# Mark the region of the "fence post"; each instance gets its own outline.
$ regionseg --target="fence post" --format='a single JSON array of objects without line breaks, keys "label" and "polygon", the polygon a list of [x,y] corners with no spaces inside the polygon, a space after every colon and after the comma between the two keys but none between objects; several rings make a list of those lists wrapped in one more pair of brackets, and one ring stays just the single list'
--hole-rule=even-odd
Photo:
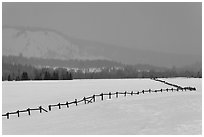
[{"label": "fence post", "polygon": [[160,91],[162,92],[162,88]]},{"label": "fence post", "polygon": [[48,106],[49,110],[50,112],[51,110],[51,105]]},{"label": "fence post", "polygon": [[19,110],[17,110],[18,118],[19,116]]},{"label": "fence post", "polygon": [[116,92],[116,98],[118,98],[118,92]]},{"label": "fence post", "polygon": [[173,93],[173,89],[172,87],[172,91]]},{"label": "fence post", "polygon": [[93,102],[95,102],[95,95],[93,95]]},{"label": "fence post", "polygon": [[28,115],[30,115],[30,108],[28,108],[27,111],[28,111]]},{"label": "fence post", "polygon": [[111,99],[111,92],[109,92],[109,99]]},{"label": "fence post", "polygon": [[6,113],[7,119],[9,119],[9,112]]},{"label": "fence post", "polygon": [[77,99],[75,99],[76,107],[77,105]]},{"label": "fence post", "polygon": [[103,93],[101,93],[101,100],[103,100]]},{"label": "fence post", "polygon": [[39,107],[40,113],[42,113],[42,106]]},{"label": "fence post", "polygon": [[149,89],[149,93],[151,93],[151,89]]},{"label": "fence post", "polygon": [[69,108],[69,106],[68,101],[66,102],[67,108]]},{"label": "fence post", "polygon": [[59,109],[61,109],[61,105],[62,104],[58,103]]},{"label": "fence post", "polygon": [[168,93],[168,88],[166,90]]},{"label": "fence post", "polygon": [[85,97],[83,98],[85,105],[86,103],[86,98]]},{"label": "fence post", "polygon": [[133,95],[133,91],[131,91],[131,95]]},{"label": "fence post", "polygon": [[142,90],[143,95],[144,94],[144,90]]},{"label": "fence post", "polygon": [[125,97],[127,93],[126,90],[124,95]]}]

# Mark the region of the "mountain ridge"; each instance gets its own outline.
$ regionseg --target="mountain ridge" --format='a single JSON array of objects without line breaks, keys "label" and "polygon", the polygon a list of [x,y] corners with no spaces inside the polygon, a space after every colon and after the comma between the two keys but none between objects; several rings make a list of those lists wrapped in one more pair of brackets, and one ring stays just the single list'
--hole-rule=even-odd
[{"label": "mountain ridge", "polygon": [[125,64],[133,64],[131,65],[140,64],[149,64],[158,66],[162,66],[168,67],[177,66],[179,67],[192,64],[201,60],[201,56],[195,56],[182,54],[174,54],[144,50],[132,49],[125,47],[114,46],[114,45],[98,42],[80,39],[74,38],[70,36],[65,35],[65,34],[53,29],[48,29],[29,27],[15,27],[3,26],[2,32],[3,38],[3,55],[16,55],[23,54],[23,56],[28,57],[50,58],[67,60],[72,59],[83,59],[81,60],[88,59],[92,60],[99,59],[104,59],[111,60],[124,63]]}]

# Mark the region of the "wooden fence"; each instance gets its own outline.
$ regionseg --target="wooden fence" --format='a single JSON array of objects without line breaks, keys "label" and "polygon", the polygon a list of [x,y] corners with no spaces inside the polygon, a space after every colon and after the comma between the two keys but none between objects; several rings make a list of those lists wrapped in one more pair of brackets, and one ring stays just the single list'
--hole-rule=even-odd
[{"label": "wooden fence", "polygon": [[39,108],[35,108],[35,109],[30,108],[23,110],[18,110],[15,112],[7,112],[7,113],[2,115],[2,116],[6,116],[8,120],[10,115],[15,115],[16,113],[18,117],[20,117],[20,113],[22,113],[27,112],[29,116],[30,114],[31,116],[31,111],[40,111],[38,112],[42,113],[42,111],[49,112],[45,109],[41,107],[43,106],[39,106]]},{"label": "wooden fence", "polygon": [[[157,90],[147,89],[149,90],[135,91],[137,92],[132,91],[128,92],[128,91],[121,92],[117,92],[111,93],[113,92],[105,93],[95,94],[91,96],[87,97],[83,97],[83,98],[79,100],[75,99],[74,101],[68,102],[68,101],[64,103],[60,103],[56,104],[48,105],[48,110],[51,111],[53,107],[58,107],[60,109],[64,106],[66,106],[66,108],[70,108],[68,107],[72,104],[76,106],[78,106],[79,103],[82,103],[87,104],[95,102],[97,98],[98,98],[103,101],[106,95],[110,100],[114,95],[117,98],[122,95],[125,97],[128,95],[133,96],[133,95],[137,95],[146,93],[150,93],[165,92],[182,91],[188,91],[186,90],[192,91],[196,91],[196,88],[188,87],[182,87],[178,85],[172,84],[165,81],[154,78],[153,79],[153,80],[161,82],[172,86],[177,88],[155,89]],[[20,113],[27,112],[28,112],[28,115],[30,115],[32,110],[33,111],[39,110],[41,114],[42,112],[42,110],[46,112],[49,112],[41,106],[39,108],[33,109],[27,108],[29,109],[23,110],[18,110],[15,112],[6,112],[8,113],[1,115],[7,117],[7,119],[9,119],[9,115],[16,114],[17,114],[19,118],[20,114]]]},{"label": "wooden fence", "polygon": [[151,89],[139,91],[133,92],[135,91],[127,92],[129,91],[119,92],[113,92],[113,93],[111,92],[107,93],[95,94],[91,96],[87,97],[84,97],[80,100],[75,99],[74,101],[68,102],[68,101],[64,103],[60,103],[53,105],[48,105],[49,112],[50,111],[51,111],[53,107],[58,107],[60,109],[63,107],[61,106],[66,106],[66,108],[70,108],[68,107],[72,104],[76,106],[80,103],[83,102],[81,103],[87,104],[95,102],[97,98],[102,101],[106,98],[111,99],[114,95],[117,99],[119,96],[119,95],[123,95],[125,98],[127,95],[134,96],[132,95],[137,95],[147,93],[154,93],[163,92],[167,91],[165,92],[182,91],[188,91],[186,90],[194,91],[197,89],[193,88],[189,88],[185,87],[183,88],[173,88],[159,89],[153,90]]},{"label": "wooden fence", "polygon": [[155,78],[152,78],[153,80],[164,83],[165,84],[178,88],[182,90],[183,89],[196,90],[196,88],[194,87],[182,87],[178,85],[167,82],[166,81]]}]

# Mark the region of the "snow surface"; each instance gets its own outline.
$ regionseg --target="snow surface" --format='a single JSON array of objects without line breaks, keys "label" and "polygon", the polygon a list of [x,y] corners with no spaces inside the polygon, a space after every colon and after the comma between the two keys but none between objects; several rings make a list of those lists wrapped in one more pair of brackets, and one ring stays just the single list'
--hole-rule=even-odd
[{"label": "snow surface", "polygon": [[[60,110],[57,107],[48,113],[31,112],[31,117],[26,114],[20,114],[19,118],[15,115],[11,116],[10,119],[2,118],[2,128],[3,134],[39,134],[37,135],[46,134],[93,134],[97,135],[104,134],[114,135],[123,134],[201,134],[202,132],[202,80],[193,78],[173,78],[169,79],[162,79],[168,82],[184,86],[196,87],[197,91],[177,92],[148,93],[137,95],[124,97],[123,95],[119,95],[119,98],[112,98],[110,101],[107,96],[103,102],[98,96],[95,103],[91,103],[86,105],[82,103],[77,106],[72,105],[69,109],[63,106]],[[4,113],[29,108],[35,108],[41,105],[45,108],[50,104],[64,103],[67,101],[73,101],[75,98],[80,99],[85,96],[89,96],[95,94],[122,91],[140,91],[144,89],[149,89],[172,88],[171,86],[155,81],[148,79],[125,79],[121,80],[117,79],[110,79],[108,80],[84,80],[62,81],[44,81],[10,82],[3,82],[2,86],[3,90],[2,99],[3,97],[3,105],[2,112]]]}]

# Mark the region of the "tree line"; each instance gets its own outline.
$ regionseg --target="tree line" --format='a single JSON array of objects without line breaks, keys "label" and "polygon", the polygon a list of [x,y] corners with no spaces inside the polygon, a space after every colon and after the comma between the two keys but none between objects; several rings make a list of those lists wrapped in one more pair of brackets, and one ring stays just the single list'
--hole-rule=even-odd
[{"label": "tree line", "polygon": [[48,66],[53,67],[57,66],[61,68],[65,67],[76,68],[89,68],[94,67],[98,68],[105,67],[111,67],[113,66],[122,67],[123,65],[124,64],[114,61],[100,59],[92,60],[84,60],[72,59],[68,60],[52,59],[46,59],[33,57],[27,58],[22,56],[24,55],[20,54],[18,55],[20,56],[2,56],[2,60],[7,63],[10,63],[15,62],[17,64],[23,64],[21,65],[32,64],[34,66]]},{"label": "tree line", "polygon": [[12,64],[4,63],[3,61],[2,70],[2,81],[8,80],[9,81],[13,81],[13,80],[17,81],[30,80],[72,80],[73,78],[72,74],[64,68],[50,68],[46,67],[42,68],[37,68],[30,65]]},{"label": "tree line", "polygon": [[201,78],[202,76],[202,70],[198,71],[179,70],[171,69],[167,69],[162,71],[153,69],[149,69],[139,70],[133,66],[125,66],[125,67],[120,69],[112,68],[102,68],[100,72],[87,72],[89,71],[84,72],[81,70],[76,71],[70,70],[74,77],[74,79],[111,79],[130,78],[156,78],[156,77],[160,78],[179,77],[188,77]]},{"label": "tree line", "polygon": [[107,79],[128,78],[153,78],[157,77],[161,78],[178,77],[192,77],[201,78],[202,76],[202,71],[201,69],[198,71],[178,70],[174,68],[170,69],[161,70],[155,69],[145,69],[141,70],[136,68],[136,67],[130,65],[128,66],[118,68],[116,67],[106,67],[100,68],[100,71],[88,71],[88,69],[80,69],[76,70],[72,69],[68,71],[67,69],[63,68],[38,67],[34,67],[30,65],[12,64],[3,62],[2,69],[2,81],[6,80],[10,81],[14,80],[18,81],[19,80],[62,80],[83,79]]}]

